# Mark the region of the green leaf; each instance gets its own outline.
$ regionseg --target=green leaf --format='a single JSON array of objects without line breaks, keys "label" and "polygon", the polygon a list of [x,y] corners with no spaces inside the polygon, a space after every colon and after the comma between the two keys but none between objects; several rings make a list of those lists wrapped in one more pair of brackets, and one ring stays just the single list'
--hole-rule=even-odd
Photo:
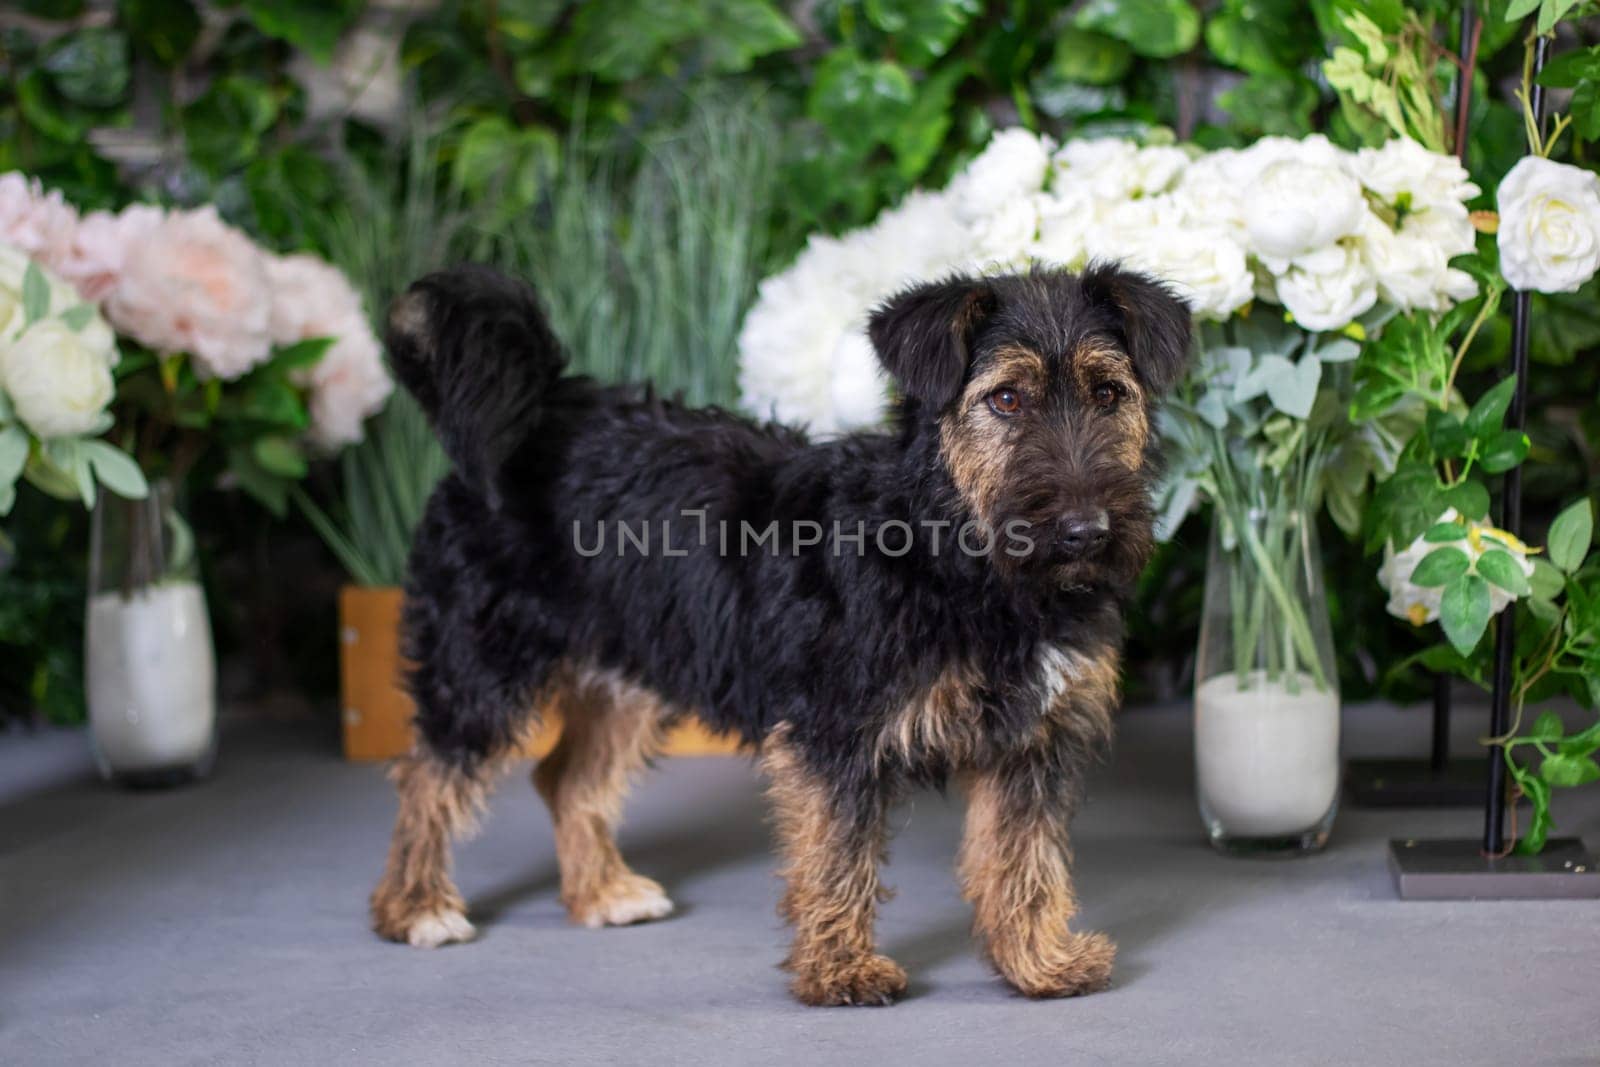
[{"label": "green leaf", "polygon": [[284,370],[294,370],[307,368],[319,362],[336,341],[335,337],[313,337],[277,349],[273,357],[273,363]]},{"label": "green leaf", "polygon": [[1124,41],[1139,55],[1154,58],[1170,58],[1188,51],[1197,43],[1201,24],[1199,13],[1188,0],[1089,0],[1076,14],[1074,24],[1077,28],[1104,33]]},{"label": "green leaf", "polygon": [[84,451],[98,481],[113,492],[127,499],[144,499],[148,494],[148,484],[138,465],[130,456],[103,440],[92,439],[84,442]]},{"label": "green leaf", "polygon": [[1580,48],[1571,50],[1553,58],[1545,66],[1536,81],[1541,85],[1558,88],[1574,88],[1584,82],[1600,79],[1600,46],[1586,49]]},{"label": "green leaf", "polygon": [[[1559,751],[1567,755],[1587,755],[1600,748],[1600,719],[1587,728],[1575,734],[1560,739]],[[1558,718],[1558,729],[1556,737],[1560,737],[1559,722]]]},{"label": "green leaf", "polygon": [[62,96],[73,103],[96,108],[112,107],[121,101],[127,90],[130,78],[128,39],[119,31],[108,28],[88,28],[61,37],[50,48],[44,57],[43,66]]},{"label": "green leaf", "polygon": [[559,165],[560,147],[554,133],[542,127],[516,127],[504,116],[492,115],[475,121],[462,137],[452,168],[452,177],[458,188],[471,197],[496,199],[495,209],[501,218],[510,218],[534,206]]},{"label": "green leaf", "polygon": [[1298,137],[1311,132],[1314,113],[1320,102],[1316,85],[1299,73],[1256,73],[1218,95],[1216,104],[1232,118],[1232,124],[1240,133]]},{"label": "green leaf", "polygon": [[[959,37],[973,17],[981,13],[982,5],[976,0],[865,0],[863,8],[871,22],[890,36],[896,44],[896,52],[903,61],[914,66],[923,66],[945,54]],[[794,43],[798,43],[800,37],[796,33]]]},{"label": "green leaf", "polygon": [[[0,493],[10,489],[23,471],[30,452],[30,437],[19,425],[13,424],[0,428]],[[0,509],[0,513],[8,512],[8,508]]]},{"label": "green leaf", "polygon": [[1526,433],[1513,430],[1503,430],[1496,433],[1484,444],[1479,457],[1479,463],[1487,473],[1502,473],[1521,464],[1528,454],[1531,441]]},{"label": "green leaf", "polygon": [[1441,602],[1440,623],[1452,646],[1463,655],[1467,655],[1475,648],[1485,632],[1490,615],[1490,597],[1488,583],[1478,575],[1464,574],[1446,587]]},{"label": "green leaf", "polygon": [[1313,357],[1304,357],[1295,365],[1280,356],[1269,355],[1262,358],[1262,368],[1273,367],[1266,380],[1266,393],[1274,407],[1285,414],[1302,419],[1308,417],[1314,404],[1322,373],[1322,363]]},{"label": "green leaf", "polygon": [[[716,0],[705,5],[705,27],[699,38],[699,44],[704,49],[708,68],[719,73],[739,73],[748,70],[757,58],[796,47],[803,42],[803,37],[791,21],[773,4],[765,0]],[[943,4],[915,5],[921,8],[963,6],[947,2]]]},{"label": "green leaf", "polygon": [[1121,81],[1132,65],[1132,51],[1125,42],[1104,34],[1067,26],[1056,36],[1051,60],[1045,71],[1045,76],[1056,81],[1098,85],[1112,85]]},{"label": "green leaf", "polygon": [[1584,785],[1600,779],[1600,767],[1593,758],[1586,756],[1566,755],[1558,752],[1544,758],[1540,767],[1540,777],[1552,787],[1574,787]]},{"label": "green leaf", "polygon": [[267,83],[238,75],[230,75],[218,79],[192,104],[182,112],[181,123],[189,154],[199,166],[216,177],[252,161],[259,151],[261,135],[271,128],[279,113],[279,101]]},{"label": "green leaf", "polygon": [[1447,546],[1433,550],[1418,563],[1409,579],[1412,584],[1427,588],[1447,585],[1467,573],[1471,566],[1471,561],[1465,552],[1455,547]]},{"label": "green leaf", "polygon": [[1533,573],[1529,579],[1533,598],[1550,601],[1560,594],[1564,586],[1564,580],[1560,572],[1547,560],[1541,557],[1532,557]]},{"label": "green leaf", "polygon": [[283,517],[287,509],[290,481],[271,475],[255,459],[250,448],[235,447],[228,450],[228,469],[243,490],[276,517]]},{"label": "green leaf", "polygon": [[1552,524],[1549,532],[1547,549],[1550,562],[1565,573],[1571,574],[1581,566],[1590,546],[1593,536],[1593,518],[1590,504],[1587,498],[1574,503],[1562,511]]},{"label": "green leaf", "polygon": [[68,308],[58,317],[67,327],[75,332],[80,332],[95,316],[96,310],[91,304],[81,304]]},{"label": "green leaf", "polygon": [[1536,854],[1543,849],[1552,823],[1550,812],[1550,787],[1545,781],[1510,762],[1509,754],[1506,759],[1518,786],[1531,803],[1533,811],[1529,826],[1516,846],[1520,854]]},{"label": "green leaf", "polygon": [[1475,570],[1492,584],[1517,597],[1527,596],[1531,591],[1529,582],[1521,567],[1509,552],[1499,549],[1491,549],[1483,553],[1474,564]]},{"label": "green leaf", "polygon": [[948,64],[924,80],[918,87],[916,101],[891,142],[896,161],[896,169],[902,178],[909,182],[915,182],[932,162],[945,140],[952,121],[952,103],[958,85],[967,77],[971,68],[964,60]]},{"label": "green leaf", "polygon": [[256,440],[252,447],[253,457],[267,473],[285,478],[298,479],[306,474],[306,462],[300,446],[294,440],[277,436],[264,436]]},{"label": "green leaf", "polygon": [[1454,508],[1465,518],[1475,521],[1481,521],[1489,514],[1490,498],[1487,490],[1481,483],[1474,480],[1469,480],[1442,491],[1441,496],[1446,505]]},{"label": "green leaf", "polygon": [[1540,714],[1534,722],[1525,736],[1532,740],[1547,741],[1554,741],[1560,738],[1564,732],[1564,727],[1560,716],[1552,710],[1546,710]]},{"label": "green leaf", "polygon": [[1504,379],[1481,396],[1471,409],[1465,423],[1467,430],[1472,436],[1480,438],[1500,428],[1511,401],[1517,382],[1514,375]]},{"label": "green leaf", "polygon": [[867,60],[848,48],[839,48],[818,65],[807,103],[807,115],[824,125],[832,136],[853,153],[862,154],[875,145],[891,139],[916,97],[912,83],[905,70],[892,62]]},{"label": "green leaf", "polygon": [[1430,409],[1427,413],[1425,423],[1429,445],[1434,455],[1440,458],[1454,458],[1466,455],[1471,438],[1467,429],[1453,414],[1437,409]]},{"label": "green leaf", "polygon": [[119,0],[119,14],[121,23],[128,28],[135,46],[146,50],[165,66],[175,67],[186,57],[201,29],[201,20],[191,0]]},{"label": "green leaf", "polygon": [[1505,21],[1517,21],[1527,16],[1540,6],[1543,0],[1509,0],[1504,16]]},{"label": "green leaf", "polygon": [[326,64],[332,57],[334,49],[343,33],[362,9],[361,0],[244,0],[242,7],[259,30],[265,35],[283,40],[308,54],[319,63]]},{"label": "green leaf", "polygon": [[51,294],[49,284],[37,262],[30,259],[24,273],[22,293],[25,323],[29,325],[45,317],[49,311]]},{"label": "green leaf", "polygon": [[1431,543],[1445,543],[1463,540],[1467,537],[1466,528],[1459,523],[1453,522],[1439,523],[1429,528],[1423,535],[1424,541]]}]

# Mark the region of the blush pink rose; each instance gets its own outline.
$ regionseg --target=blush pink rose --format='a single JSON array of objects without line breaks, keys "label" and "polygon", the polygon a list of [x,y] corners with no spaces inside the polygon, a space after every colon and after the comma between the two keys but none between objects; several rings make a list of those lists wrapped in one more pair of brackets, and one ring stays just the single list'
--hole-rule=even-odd
[{"label": "blush pink rose", "polygon": [[201,374],[231,381],[270,356],[271,291],[265,257],[243,233],[223,223],[212,206],[193,211],[169,214],[126,251],[119,282],[107,297],[104,311],[117,329],[156,351],[189,353]]},{"label": "blush pink rose", "polygon": [[0,240],[17,247],[53,270],[69,248],[77,221],[76,210],[64,201],[59,191],[45,193],[38,179],[30,179],[21,173],[13,171],[0,175]]},{"label": "blush pink rose", "polygon": [[80,218],[64,256],[54,266],[58,274],[74,285],[84,300],[98,304],[104,301],[118,285],[131,250],[149,239],[165,218],[165,211],[156,206],[137,204],[128,207],[118,214],[96,211]]}]

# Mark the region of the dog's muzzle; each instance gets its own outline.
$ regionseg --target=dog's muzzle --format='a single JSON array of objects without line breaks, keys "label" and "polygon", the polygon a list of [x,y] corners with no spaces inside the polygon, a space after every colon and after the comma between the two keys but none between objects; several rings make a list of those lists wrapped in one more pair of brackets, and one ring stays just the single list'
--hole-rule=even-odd
[{"label": "dog's muzzle", "polygon": [[1067,511],[1057,522],[1052,543],[1052,554],[1056,560],[1064,562],[1087,560],[1097,557],[1111,541],[1107,511],[1099,508],[1081,508]]}]

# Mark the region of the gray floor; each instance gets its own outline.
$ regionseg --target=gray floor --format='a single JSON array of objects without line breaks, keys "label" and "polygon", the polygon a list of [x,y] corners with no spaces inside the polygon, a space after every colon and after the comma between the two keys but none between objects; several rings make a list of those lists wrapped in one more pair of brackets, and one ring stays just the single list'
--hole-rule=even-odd
[{"label": "gray floor", "polygon": [[[1383,841],[1391,835],[1470,836],[1477,820],[1466,812],[1344,812],[1327,854],[1293,863],[1217,857],[1198,838],[1185,716],[1174,708],[1125,712],[1116,761],[1101,773],[1076,831],[1084,925],[1108,931],[1122,946],[1113,990],[1079,1001],[1032,1003],[1008,994],[974,958],[950,873],[960,802],[929,794],[900,811],[881,941],[912,973],[911,997],[895,1009],[805,1010],[788,1001],[776,963],[783,945],[758,781],[744,759],[669,760],[635,794],[622,844],[637,868],[664,881],[681,910],[662,924],[596,932],[569,927],[558,906],[549,826],[520,774],[498,792],[486,833],[459,853],[459,880],[483,932],[479,942],[429,953],[380,943],[365,930],[363,900],[381,861],[393,800],[380,768],[339,763],[323,733],[283,725],[230,731],[217,777],[205,786],[160,794],[122,794],[93,781],[78,733],[0,734],[0,1062],[31,1063],[723,1063],[1528,1064],[1597,1063],[1594,1003],[1600,984],[1600,903],[1399,903],[1384,868]],[[1422,750],[1425,715],[1368,707],[1348,713],[1347,749],[1358,754]],[[1558,808],[1559,829],[1600,842],[1600,799],[1592,789]],[[1478,715],[1469,715],[1458,740],[1468,748]]]}]

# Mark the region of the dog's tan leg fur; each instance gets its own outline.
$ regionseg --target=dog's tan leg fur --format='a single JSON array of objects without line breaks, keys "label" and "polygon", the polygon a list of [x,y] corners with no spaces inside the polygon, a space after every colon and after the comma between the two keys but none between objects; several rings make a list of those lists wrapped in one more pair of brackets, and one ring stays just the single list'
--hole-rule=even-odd
[{"label": "dog's tan leg fur", "polygon": [[562,691],[564,726],[557,746],[534,770],[534,784],[551,811],[561,875],[561,897],[573,921],[591,927],[622,925],[665,917],[674,907],[659,884],[628,869],[612,835],[631,776],[660,748],[662,708],[650,695],[610,675],[581,675]]},{"label": "dog's tan leg fur", "polygon": [[1070,876],[1067,822],[1070,811],[1037,795],[1034,785],[1018,779],[1024,776],[984,772],[968,778],[968,809],[959,865],[964,894],[975,908],[975,929],[996,969],[1016,990],[1033,997],[1073,996],[1098,991],[1109,983],[1116,946],[1100,933],[1074,933],[1067,928],[1078,907]]},{"label": "dog's tan leg fur", "polygon": [[830,790],[826,782],[808,771],[780,727],[763,743],[763,768],[768,773],[783,861],[781,873],[788,883],[779,910],[795,930],[793,945],[784,966],[794,974],[791,990],[800,1001],[813,1005],[886,1005],[898,998],[906,988],[906,974],[898,964],[876,952],[874,925],[877,903],[887,895],[879,881],[877,868],[886,848],[882,810],[850,811]]},{"label": "dog's tan leg fur", "polygon": [[470,834],[482,809],[493,767],[485,766],[472,773],[443,763],[416,751],[397,761],[389,773],[398,790],[399,810],[385,872],[369,900],[373,929],[383,937],[419,947],[432,947],[471,939],[475,932],[465,915],[465,904],[450,876],[452,839]]}]

